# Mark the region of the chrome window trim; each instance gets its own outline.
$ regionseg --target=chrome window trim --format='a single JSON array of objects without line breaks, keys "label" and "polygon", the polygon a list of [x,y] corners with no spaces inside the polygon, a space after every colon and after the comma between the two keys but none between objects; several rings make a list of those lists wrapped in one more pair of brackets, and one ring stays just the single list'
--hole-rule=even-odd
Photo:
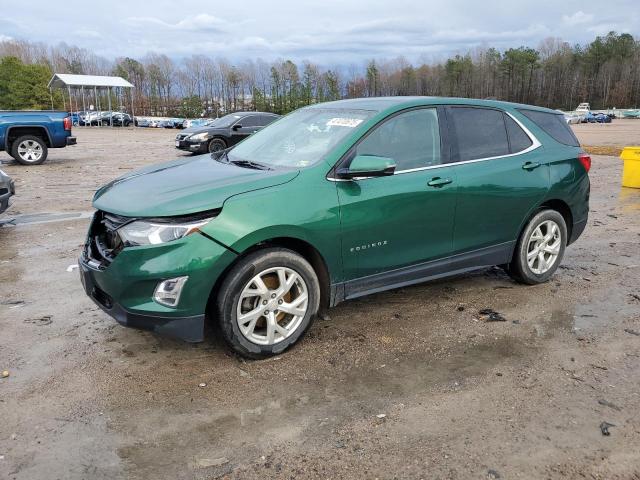
[{"label": "chrome window trim", "polygon": [[[441,168],[450,166],[475,163],[498,159],[513,157],[525,154],[535,150],[542,146],[541,142],[537,138],[524,124],[510,113],[504,110],[499,110],[506,114],[517,123],[518,126],[522,129],[532,142],[532,145],[521,151],[504,155],[489,157],[485,157],[477,159],[453,162],[411,169],[396,171],[391,176]],[[345,181],[356,181],[370,179],[379,177],[357,177],[359,178],[347,179],[328,178],[328,180],[336,182]]]},{"label": "chrome window trim", "polygon": [[535,137],[531,131],[509,112],[503,110],[502,112],[506,114],[518,124],[518,126],[522,129],[532,142],[532,144],[527,148],[518,152],[497,156],[454,162],[412,169],[403,170],[394,172],[394,175],[399,174],[410,173],[418,171],[433,169],[446,166],[455,165],[474,163],[478,162],[511,157],[522,155],[530,152],[538,148],[543,144]]},{"label": "chrome window trim", "polygon": [[[256,117],[259,115],[253,114],[249,114],[243,116],[232,124],[229,128],[231,128],[231,129],[242,121],[251,117]],[[240,124],[241,126],[241,128],[254,128],[252,127],[245,127]]]}]

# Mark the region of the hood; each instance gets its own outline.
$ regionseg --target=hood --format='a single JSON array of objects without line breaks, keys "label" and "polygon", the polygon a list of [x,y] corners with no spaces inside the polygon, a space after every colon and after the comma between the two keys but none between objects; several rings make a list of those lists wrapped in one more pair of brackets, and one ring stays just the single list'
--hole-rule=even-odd
[{"label": "hood", "polygon": [[208,154],[150,166],[133,172],[117,179],[98,190],[94,196],[93,205],[97,209],[124,216],[135,217],[155,217],[183,215],[221,208],[225,200],[231,196],[288,182],[297,176],[298,171],[286,170],[260,170],[217,162]]},{"label": "hood", "polygon": [[193,134],[206,132],[208,133],[216,131],[227,131],[227,129],[215,127],[216,126],[207,126],[199,125],[201,126],[197,126],[188,128],[182,130],[182,133],[185,133],[191,135]]},{"label": "hood", "polygon": [[200,126],[196,126],[188,128],[182,129],[180,133],[185,134],[192,135],[190,134],[200,133],[206,131],[208,131],[208,127],[203,127],[201,124]]}]

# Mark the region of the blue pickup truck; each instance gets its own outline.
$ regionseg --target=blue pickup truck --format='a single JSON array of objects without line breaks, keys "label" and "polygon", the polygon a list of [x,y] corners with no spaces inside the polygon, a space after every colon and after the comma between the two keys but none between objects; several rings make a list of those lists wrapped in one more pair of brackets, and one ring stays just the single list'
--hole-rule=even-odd
[{"label": "blue pickup truck", "polygon": [[76,144],[76,138],[71,136],[72,120],[67,112],[45,111],[0,111],[0,151],[5,150],[20,163],[24,165],[35,165],[43,163],[47,157],[49,148],[60,148]]}]

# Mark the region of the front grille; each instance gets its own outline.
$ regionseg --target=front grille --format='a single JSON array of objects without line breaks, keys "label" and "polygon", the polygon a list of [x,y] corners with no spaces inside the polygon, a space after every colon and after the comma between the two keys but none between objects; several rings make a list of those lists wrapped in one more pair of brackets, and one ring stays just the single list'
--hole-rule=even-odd
[{"label": "front grille", "polygon": [[98,263],[103,268],[109,265],[120,252],[124,246],[117,229],[134,219],[99,211],[97,211],[94,215],[89,231],[85,252],[88,259]]},{"label": "front grille", "polygon": [[176,140],[179,141],[181,141],[185,139],[190,135],[188,134],[179,134],[176,136]]}]

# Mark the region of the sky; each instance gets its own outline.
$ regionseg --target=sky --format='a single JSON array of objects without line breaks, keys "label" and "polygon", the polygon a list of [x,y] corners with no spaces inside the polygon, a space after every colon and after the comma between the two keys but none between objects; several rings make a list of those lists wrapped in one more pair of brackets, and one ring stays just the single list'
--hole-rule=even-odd
[{"label": "sky", "polygon": [[199,54],[225,57],[233,61],[249,58],[306,60],[326,64],[360,63],[372,58],[392,58],[402,55],[412,62],[423,60],[440,60],[456,53],[464,53],[478,46],[494,46],[501,49],[523,45],[535,47],[546,37],[559,37],[572,44],[588,42],[613,30],[640,36],[640,0],[477,0],[415,0],[322,0],[234,0],[216,1],[194,0],[166,0],[140,1],[131,0],[79,1],[26,0],[19,9],[16,0],[0,0],[0,39],[24,39],[54,45],[63,42],[85,48],[110,59],[123,56],[139,58],[150,52],[162,53],[178,58]]}]

